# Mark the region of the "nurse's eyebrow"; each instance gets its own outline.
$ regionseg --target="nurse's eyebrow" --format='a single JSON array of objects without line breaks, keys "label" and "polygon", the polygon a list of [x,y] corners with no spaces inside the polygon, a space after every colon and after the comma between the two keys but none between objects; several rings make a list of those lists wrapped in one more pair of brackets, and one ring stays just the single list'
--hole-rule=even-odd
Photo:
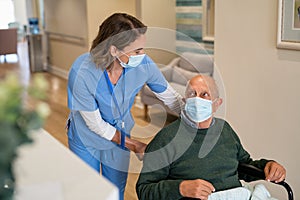
[{"label": "nurse's eyebrow", "polygon": [[139,50],[143,50],[145,48],[137,48],[139,49],[135,49],[135,51]]}]

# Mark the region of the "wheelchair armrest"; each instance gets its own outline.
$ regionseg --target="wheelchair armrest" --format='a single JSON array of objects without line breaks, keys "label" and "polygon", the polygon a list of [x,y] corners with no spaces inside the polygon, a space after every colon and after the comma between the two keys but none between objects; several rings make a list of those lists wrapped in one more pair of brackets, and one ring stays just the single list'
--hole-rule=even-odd
[{"label": "wheelchair armrest", "polygon": [[245,180],[247,182],[258,180],[263,180],[265,179],[265,175],[263,170],[256,167],[252,165],[243,163],[239,163],[238,170],[238,174],[240,179]]},{"label": "wheelchair armrest", "polygon": [[[252,165],[243,163],[240,163],[238,167],[238,174],[239,178],[247,182],[258,180],[265,180],[265,175],[263,170],[256,167]],[[293,200],[294,199],[293,194],[293,192],[289,184],[284,181],[277,183],[273,182],[271,183],[277,184],[283,186],[286,190],[288,194],[288,198],[289,200]]]}]

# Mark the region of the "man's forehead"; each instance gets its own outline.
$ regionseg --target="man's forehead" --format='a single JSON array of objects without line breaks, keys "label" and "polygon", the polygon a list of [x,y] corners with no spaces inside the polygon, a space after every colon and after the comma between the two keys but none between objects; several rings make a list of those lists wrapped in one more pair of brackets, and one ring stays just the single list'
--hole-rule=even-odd
[{"label": "man's forehead", "polygon": [[189,83],[189,88],[194,89],[198,89],[202,88],[203,89],[208,88],[208,84],[206,80],[202,78],[197,78],[199,79],[192,79]]}]

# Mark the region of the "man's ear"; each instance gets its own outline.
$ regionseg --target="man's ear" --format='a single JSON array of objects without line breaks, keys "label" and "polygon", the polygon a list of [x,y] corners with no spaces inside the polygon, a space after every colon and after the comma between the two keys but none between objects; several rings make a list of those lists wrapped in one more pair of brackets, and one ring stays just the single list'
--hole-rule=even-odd
[{"label": "man's ear", "polygon": [[223,101],[223,99],[222,98],[218,98],[217,103],[218,101],[218,107],[222,105]]},{"label": "man's ear", "polygon": [[219,98],[214,102],[213,107],[213,112],[216,112],[218,108],[222,105],[223,101],[223,99],[221,98]]},{"label": "man's ear", "polygon": [[113,57],[117,56],[117,51],[118,51],[116,47],[112,45],[110,48],[110,53]]}]

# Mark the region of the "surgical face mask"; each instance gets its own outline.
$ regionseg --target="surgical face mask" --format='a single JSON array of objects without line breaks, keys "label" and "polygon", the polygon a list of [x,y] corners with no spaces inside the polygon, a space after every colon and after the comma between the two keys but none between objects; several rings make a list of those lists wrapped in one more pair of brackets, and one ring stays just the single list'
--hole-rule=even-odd
[{"label": "surgical face mask", "polygon": [[140,65],[140,64],[144,58],[145,56],[145,54],[138,55],[134,55],[128,56],[127,54],[123,53],[125,55],[129,58],[129,60],[127,64],[123,62],[117,57],[120,62],[121,66],[125,68],[134,68]]},{"label": "surgical face mask", "polygon": [[198,122],[202,122],[206,120],[212,116],[212,103],[214,103],[210,100],[205,99],[198,97],[194,97],[186,99],[185,110],[188,117],[195,122],[200,123]]}]

